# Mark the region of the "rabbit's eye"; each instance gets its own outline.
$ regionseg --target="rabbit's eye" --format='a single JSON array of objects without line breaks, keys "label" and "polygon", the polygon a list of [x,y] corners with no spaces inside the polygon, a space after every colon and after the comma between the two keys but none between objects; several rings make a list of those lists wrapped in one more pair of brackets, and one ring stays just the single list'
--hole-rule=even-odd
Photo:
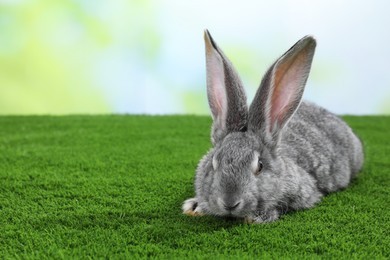
[{"label": "rabbit's eye", "polygon": [[257,169],[255,173],[255,175],[259,175],[261,172],[263,168],[263,164],[261,160],[260,159],[259,157],[258,162]]}]

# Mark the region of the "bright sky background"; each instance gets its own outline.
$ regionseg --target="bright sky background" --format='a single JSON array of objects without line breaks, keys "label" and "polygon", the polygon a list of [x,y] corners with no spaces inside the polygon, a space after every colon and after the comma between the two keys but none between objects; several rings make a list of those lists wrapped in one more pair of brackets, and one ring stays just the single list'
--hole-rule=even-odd
[{"label": "bright sky background", "polygon": [[390,48],[389,17],[390,2],[386,1],[286,0],[260,1],[251,0],[233,1],[164,1],[130,0],[96,1],[0,0],[0,114],[94,114],[117,113],[145,114],[209,114],[206,95],[203,29],[208,28],[216,41],[237,68],[246,86],[248,98],[252,99],[264,72],[274,61],[304,35],[310,34],[315,36],[318,42],[317,49],[304,97],[321,105],[338,114],[390,114],[390,76],[389,71]]}]

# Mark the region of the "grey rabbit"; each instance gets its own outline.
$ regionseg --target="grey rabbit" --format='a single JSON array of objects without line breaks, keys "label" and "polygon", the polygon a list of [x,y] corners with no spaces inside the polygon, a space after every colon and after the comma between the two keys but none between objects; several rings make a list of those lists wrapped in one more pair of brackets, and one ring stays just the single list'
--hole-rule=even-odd
[{"label": "grey rabbit", "polygon": [[195,184],[196,197],[186,200],[182,207],[183,213],[189,215],[209,215],[239,218],[248,223],[264,223],[278,220],[280,215],[290,211],[311,208],[325,195],[345,188],[362,167],[364,158],[362,143],[347,124],[338,117],[317,105],[301,100],[310,69],[316,45],[315,39],[310,36],[303,37],[285,53],[269,68],[264,77],[251,105],[248,110],[243,85],[234,67],[213,39],[206,29],[204,35],[206,50],[207,85],[208,102],[212,113],[213,123],[211,133],[212,148],[200,161],[196,171]]}]

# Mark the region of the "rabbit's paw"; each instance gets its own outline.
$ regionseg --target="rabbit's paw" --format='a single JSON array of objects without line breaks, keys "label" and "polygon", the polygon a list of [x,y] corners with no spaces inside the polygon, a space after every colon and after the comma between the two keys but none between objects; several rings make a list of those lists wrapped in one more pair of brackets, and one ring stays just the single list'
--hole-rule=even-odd
[{"label": "rabbit's paw", "polygon": [[182,208],[183,212],[183,214],[190,216],[201,216],[205,215],[203,214],[198,206],[198,202],[196,198],[192,198],[190,199],[186,199],[188,200],[184,201]]},{"label": "rabbit's paw", "polygon": [[244,218],[244,223],[249,224],[255,224],[268,223],[273,222],[279,219],[279,212],[276,210],[269,210],[271,211],[264,212],[259,215],[255,216],[249,216]]}]

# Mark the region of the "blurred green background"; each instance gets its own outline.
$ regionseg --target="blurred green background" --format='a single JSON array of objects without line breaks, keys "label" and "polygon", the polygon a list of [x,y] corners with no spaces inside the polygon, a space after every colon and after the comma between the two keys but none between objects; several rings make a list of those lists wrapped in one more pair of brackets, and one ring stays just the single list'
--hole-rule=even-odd
[{"label": "blurred green background", "polygon": [[390,23],[390,2],[382,1],[287,1],[256,1],[244,0],[237,3],[222,1],[185,1],[115,0],[111,1],[63,0],[2,0],[0,4],[0,114],[96,114],[119,113],[144,114],[209,114],[205,86],[205,72],[203,38],[203,29],[208,28],[215,39],[235,65],[241,75],[247,90],[249,99],[253,97],[264,72],[273,61],[304,35],[311,34],[318,39],[318,47],[305,94],[305,98],[320,104],[339,114],[384,114],[390,112],[390,81],[388,61],[390,57],[390,35],[388,27]]}]

